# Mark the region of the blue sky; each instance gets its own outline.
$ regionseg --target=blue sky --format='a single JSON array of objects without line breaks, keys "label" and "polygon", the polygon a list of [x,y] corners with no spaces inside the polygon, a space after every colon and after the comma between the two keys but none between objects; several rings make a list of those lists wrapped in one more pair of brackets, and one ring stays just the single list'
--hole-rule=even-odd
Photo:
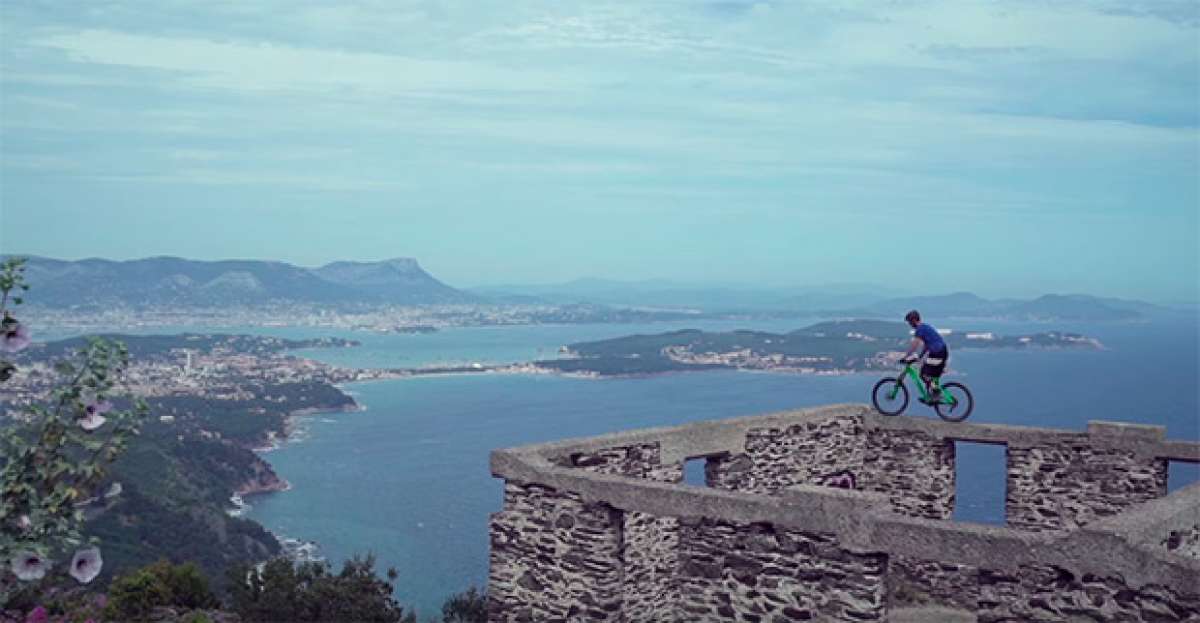
[{"label": "blue sky", "polygon": [[330,261],[415,257],[433,274],[454,285],[559,282],[583,276],[778,285],[862,282],[901,284],[928,293],[968,290],[991,296],[1078,292],[1168,300],[1197,300],[1200,193],[1200,6],[1193,2],[814,2],[585,2],[452,2],[81,2],[0,4],[0,251],[68,258],[173,255],[202,259],[260,258],[314,266]]}]

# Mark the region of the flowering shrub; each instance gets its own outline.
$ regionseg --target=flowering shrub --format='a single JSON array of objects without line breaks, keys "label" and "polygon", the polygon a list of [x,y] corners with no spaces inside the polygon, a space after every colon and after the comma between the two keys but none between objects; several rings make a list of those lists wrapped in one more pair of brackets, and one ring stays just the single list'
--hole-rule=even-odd
[{"label": "flowering shrub", "polygon": [[[141,400],[129,401],[125,409],[116,409],[116,381],[128,364],[128,352],[121,343],[91,337],[74,356],[56,363],[53,369],[61,381],[50,391],[48,401],[17,415],[15,423],[0,423],[0,604],[14,589],[18,582],[41,581],[56,562],[68,563],[67,573],[81,584],[91,582],[100,572],[103,562],[100,549],[93,543],[86,544],[82,531],[85,507],[112,496],[95,494],[103,484],[108,466],[123,452],[148,410]],[[0,264],[0,351],[6,355],[16,354],[32,344],[28,327],[13,316],[12,308],[23,303],[20,294],[29,289],[23,278],[24,259],[10,258]],[[11,379],[18,370],[15,362],[0,358],[0,384]],[[116,483],[107,492],[121,492]]]}]

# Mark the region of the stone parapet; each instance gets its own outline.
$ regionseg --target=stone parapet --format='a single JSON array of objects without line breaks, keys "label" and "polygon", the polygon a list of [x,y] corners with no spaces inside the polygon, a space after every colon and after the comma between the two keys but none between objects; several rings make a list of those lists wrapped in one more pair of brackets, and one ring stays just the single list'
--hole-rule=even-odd
[{"label": "stone parapet", "polygon": [[[1094,421],[1086,432],[968,424],[879,416],[860,406],[840,406],[624,433],[492,452],[492,473],[507,480],[505,508],[492,519],[492,567],[489,584],[490,620],[685,621],[885,620],[890,607],[938,605],[975,612],[980,621],[1189,620],[1200,617],[1200,484],[1166,497],[1166,462],[1195,452],[1196,443],[1166,440],[1161,428]],[[1010,487],[1018,487],[1009,527],[949,522],[954,502],[954,442],[962,440],[1008,445]],[[683,461],[706,458],[709,487],[681,484]],[[854,490],[825,486],[830,473],[853,473]],[[1049,499],[1058,523],[1025,520],[1029,511],[1040,517]]]}]

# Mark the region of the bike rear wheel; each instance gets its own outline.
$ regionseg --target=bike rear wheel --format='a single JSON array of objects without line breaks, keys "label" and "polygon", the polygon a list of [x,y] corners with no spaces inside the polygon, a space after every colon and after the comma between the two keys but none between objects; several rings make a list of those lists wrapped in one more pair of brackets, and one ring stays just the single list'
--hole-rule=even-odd
[{"label": "bike rear wheel", "polygon": [[[966,386],[957,382],[951,382],[942,385],[942,396],[940,401],[934,405],[936,413],[944,420],[954,422],[959,422],[968,418],[973,410],[973,396]],[[948,400],[949,396],[955,400],[952,405]]]},{"label": "bike rear wheel", "polygon": [[905,385],[897,378],[888,377],[877,382],[872,391],[872,400],[875,408],[882,414],[892,416],[897,415],[904,411],[909,401],[909,394]]}]

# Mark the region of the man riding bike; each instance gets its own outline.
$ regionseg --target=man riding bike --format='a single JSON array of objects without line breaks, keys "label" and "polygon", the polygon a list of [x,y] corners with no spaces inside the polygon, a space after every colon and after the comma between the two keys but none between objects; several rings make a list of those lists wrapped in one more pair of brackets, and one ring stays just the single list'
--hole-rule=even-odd
[{"label": "man riding bike", "polygon": [[913,356],[918,348],[922,349],[921,356],[925,357],[920,373],[921,377],[929,391],[930,403],[934,403],[940,400],[940,383],[936,384],[932,381],[939,380],[945,369],[949,355],[948,348],[942,337],[931,325],[921,322],[921,316],[917,310],[911,310],[905,315],[905,320],[914,330],[914,337],[903,358],[904,361],[914,361],[918,358]]}]

